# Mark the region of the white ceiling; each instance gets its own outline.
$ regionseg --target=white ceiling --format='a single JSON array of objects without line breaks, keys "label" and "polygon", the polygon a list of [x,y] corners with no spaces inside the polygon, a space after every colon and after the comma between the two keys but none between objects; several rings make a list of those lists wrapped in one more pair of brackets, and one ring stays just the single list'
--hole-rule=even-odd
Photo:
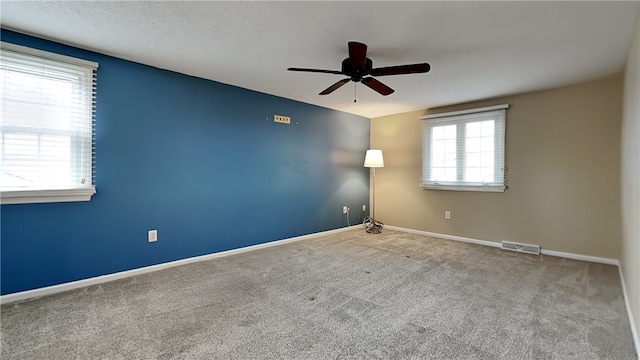
[{"label": "white ceiling", "polygon": [[[2,0],[0,6],[2,27],[154,66],[371,118],[391,114],[566,85],[610,76],[623,71],[637,15],[638,2],[364,2],[294,2],[78,1],[18,2]],[[340,75],[287,72],[288,66],[340,70],[341,60],[347,58],[347,41],[365,42],[369,47],[368,55],[376,67],[426,62],[432,65],[430,73],[382,77],[377,78],[397,91],[385,98],[361,84],[357,85],[357,103],[353,103],[355,86],[351,83],[326,96],[318,96],[319,92],[345,76]]]}]

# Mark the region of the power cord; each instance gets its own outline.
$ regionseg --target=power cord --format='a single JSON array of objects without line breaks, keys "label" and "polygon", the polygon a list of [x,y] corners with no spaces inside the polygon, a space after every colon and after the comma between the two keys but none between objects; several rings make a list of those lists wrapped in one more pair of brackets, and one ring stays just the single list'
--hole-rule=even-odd
[{"label": "power cord", "polygon": [[374,219],[369,216],[368,216],[364,219],[363,224],[364,228],[365,228],[367,233],[378,234],[380,234],[384,226],[385,225],[381,222]]}]

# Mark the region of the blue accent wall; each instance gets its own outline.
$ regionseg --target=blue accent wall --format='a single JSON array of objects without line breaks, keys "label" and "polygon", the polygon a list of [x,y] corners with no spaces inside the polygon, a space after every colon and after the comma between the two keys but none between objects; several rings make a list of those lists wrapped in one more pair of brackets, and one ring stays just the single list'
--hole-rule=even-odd
[{"label": "blue accent wall", "polygon": [[[333,110],[131,62],[8,31],[2,30],[3,41],[99,62],[96,127],[96,193],[90,202],[6,205],[0,207],[1,294],[6,294],[103,275],[195,256],[213,253],[348,226],[341,207],[346,204],[352,208],[351,223],[359,221],[361,204],[369,204],[369,172],[363,165],[364,155],[369,146],[369,119]],[[292,125],[274,124],[273,114],[291,116]],[[151,229],[158,229],[158,243],[147,243],[147,232]]]}]

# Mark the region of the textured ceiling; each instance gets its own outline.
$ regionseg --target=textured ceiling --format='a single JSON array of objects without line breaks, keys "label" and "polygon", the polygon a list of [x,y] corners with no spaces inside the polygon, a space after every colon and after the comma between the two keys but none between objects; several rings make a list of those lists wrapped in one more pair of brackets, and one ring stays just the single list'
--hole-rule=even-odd
[{"label": "textured ceiling", "polygon": [[[146,1],[124,2],[79,1],[17,2],[3,0],[0,5],[2,27],[154,66],[368,117],[373,117],[571,84],[614,75],[623,70],[635,23],[639,2],[262,2],[222,2]],[[339,70],[341,61],[347,57],[347,41],[365,42],[369,47],[368,55],[376,67],[422,62],[430,62],[432,69],[430,73],[382,77],[378,78],[397,91],[385,98],[359,83],[356,88],[358,102],[354,103],[354,86],[351,82],[328,96],[318,96],[319,92],[344,77],[340,75],[287,72],[286,67],[304,67]]]}]

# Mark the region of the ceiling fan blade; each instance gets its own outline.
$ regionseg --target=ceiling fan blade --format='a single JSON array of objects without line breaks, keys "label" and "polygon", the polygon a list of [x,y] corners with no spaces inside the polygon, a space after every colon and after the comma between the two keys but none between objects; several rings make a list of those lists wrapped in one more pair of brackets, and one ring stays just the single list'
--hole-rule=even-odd
[{"label": "ceiling fan blade", "polygon": [[390,95],[395,91],[389,87],[381,82],[371,77],[367,77],[361,80],[361,82],[365,85],[384,96]]},{"label": "ceiling fan blade", "polygon": [[418,73],[425,73],[430,71],[431,66],[427,63],[418,63],[420,64],[415,64],[394,66],[378,68],[375,68],[370,71],[370,75],[375,76],[396,75]]},{"label": "ceiling fan blade", "polygon": [[361,69],[364,69],[366,64],[366,59],[367,45],[357,42],[348,42],[349,56],[350,61],[351,65],[355,66]]},{"label": "ceiling fan blade", "polygon": [[346,78],[335,83],[326,89],[319,93],[319,95],[326,95],[331,93],[342,86],[350,81],[350,78]]},{"label": "ceiling fan blade", "polygon": [[300,68],[288,68],[287,70],[289,71],[306,72],[326,73],[333,74],[342,74],[342,72],[341,71],[329,70],[316,69]]}]

